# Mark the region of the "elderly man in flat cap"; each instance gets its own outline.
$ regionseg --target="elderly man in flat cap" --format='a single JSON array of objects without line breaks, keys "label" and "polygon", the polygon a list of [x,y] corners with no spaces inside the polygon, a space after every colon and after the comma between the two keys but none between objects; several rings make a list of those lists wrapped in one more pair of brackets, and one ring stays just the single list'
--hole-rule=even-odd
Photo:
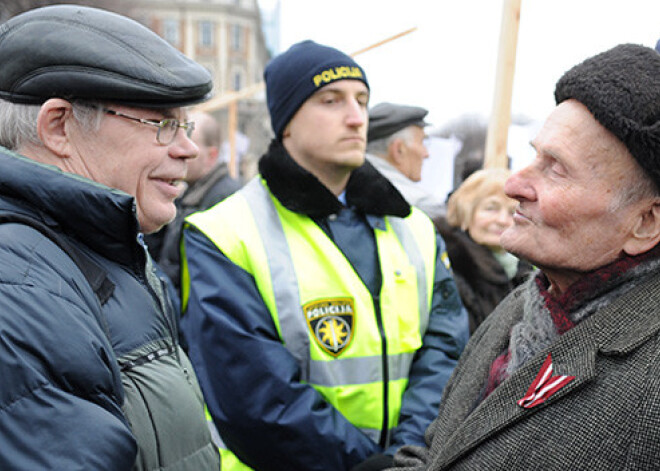
[{"label": "elderly man in flat cap", "polygon": [[223,469],[377,471],[391,466],[394,452],[404,444],[422,445],[424,431],[435,416],[444,386],[467,339],[467,318],[449,270],[444,263],[444,247],[427,215],[409,206],[394,187],[365,160],[369,89],[366,73],[351,57],[336,49],[304,40],[273,59],[265,69],[267,100],[275,138],[259,163],[260,175],[225,200],[206,211],[189,216],[185,228],[182,288],[185,310],[181,322],[212,418],[225,445],[222,452]]},{"label": "elderly man in flat cap", "polygon": [[201,394],[191,365],[178,343],[177,318],[142,240],[142,234],[156,230],[174,217],[178,183],[185,177],[187,163],[198,151],[190,136],[194,124],[187,120],[185,106],[204,100],[212,88],[210,75],[139,23],[102,10],[70,5],[36,9],[14,17],[0,27],[0,156],[0,467],[5,470],[204,470],[220,468],[219,456],[206,425]]},{"label": "elderly man in flat cap", "polygon": [[434,220],[444,214],[444,202],[417,183],[421,180],[422,164],[429,154],[424,142],[426,135],[424,129],[428,124],[424,120],[429,111],[420,107],[388,103],[384,102],[372,107],[369,112],[369,120],[367,152],[367,158],[373,166],[387,178],[401,193],[408,203],[419,208]]},{"label": "elderly man in flat cap", "polygon": [[570,69],[557,83],[555,93],[557,105],[533,142],[536,160],[510,177],[505,186],[506,193],[520,202],[512,225],[501,238],[503,248],[532,262],[542,270],[504,300],[473,335],[446,390],[437,418],[427,431],[427,448],[405,448],[395,459],[404,470],[660,470],[660,178],[660,54],[648,47],[626,44],[599,54]]}]

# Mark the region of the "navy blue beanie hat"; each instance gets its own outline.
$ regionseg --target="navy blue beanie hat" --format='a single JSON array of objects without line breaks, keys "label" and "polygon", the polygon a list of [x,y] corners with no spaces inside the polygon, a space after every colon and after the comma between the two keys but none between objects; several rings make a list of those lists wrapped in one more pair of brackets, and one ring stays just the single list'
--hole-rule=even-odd
[{"label": "navy blue beanie hat", "polygon": [[267,65],[264,72],[266,87],[267,103],[271,119],[271,125],[277,139],[281,140],[284,129],[296,112],[309,97],[320,88],[334,81],[346,79],[360,80],[369,88],[365,72],[350,56],[334,48],[318,44],[310,40],[306,40],[291,46],[288,50],[272,59]]}]

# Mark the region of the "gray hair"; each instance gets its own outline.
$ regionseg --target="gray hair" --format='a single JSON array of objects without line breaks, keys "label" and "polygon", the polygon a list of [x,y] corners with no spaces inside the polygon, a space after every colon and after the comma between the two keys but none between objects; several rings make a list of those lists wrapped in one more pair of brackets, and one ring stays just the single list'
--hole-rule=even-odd
[{"label": "gray hair", "polygon": [[635,169],[628,177],[628,182],[613,199],[609,207],[610,211],[615,212],[625,208],[634,203],[644,199],[655,199],[660,197],[660,193],[653,179],[636,163]]},{"label": "gray hair", "polygon": [[366,148],[367,153],[382,156],[387,155],[388,149],[392,142],[397,139],[401,139],[408,144],[414,137],[411,125],[396,132],[389,136],[369,141]]},{"label": "gray hair", "polygon": [[[37,119],[42,105],[20,104],[0,99],[0,145],[14,151],[27,144],[41,145],[37,129]],[[73,116],[85,132],[96,132],[100,128],[101,120],[104,115],[102,104],[93,102],[77,102],[72,102]]]}]

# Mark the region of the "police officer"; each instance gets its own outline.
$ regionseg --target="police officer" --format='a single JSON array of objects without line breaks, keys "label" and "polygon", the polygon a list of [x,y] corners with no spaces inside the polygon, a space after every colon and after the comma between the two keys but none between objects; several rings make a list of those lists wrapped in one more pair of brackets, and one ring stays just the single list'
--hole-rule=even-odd
[{"label": "police officer", "polygon": [[183,326],[213,421],[225,446],[237,456],[223,455],[223,469],[292,470],[318,470],[383,469],[391,465],[393,453],[404,444],[422,445],[424,431],[436,413],[442,392],[467,339],[467,319],[447,265],[444,243],[437,237],[429,217],[409,205],[391,183],[365,161],[369,87],[364,70],[347,55],[331,47],[304,40],[272,60],[265,69],[268,108],[275,137],[259,164],[260,174],[237,193],[207,211],[191,215],[184,233]]}]

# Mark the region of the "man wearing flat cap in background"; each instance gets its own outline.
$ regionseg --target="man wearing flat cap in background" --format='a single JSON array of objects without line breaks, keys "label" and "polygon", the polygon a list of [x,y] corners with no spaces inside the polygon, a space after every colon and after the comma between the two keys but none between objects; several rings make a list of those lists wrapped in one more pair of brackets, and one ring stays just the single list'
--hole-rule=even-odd
[{"label": "man wearing flat cap in background", "polygon": [[227,199],[207,211],[190,215],[184,232],[183,301],[182,325],[211,415],[224,443],[243,463],[223,451],[222,469],[295,470],[379,470],[391,466],[393,453],[404,444],[423,444],[423,433],[437,411],[444,386],[467,340],[467,318],[449,271],[442,261],[444,246],[428,217],[408,204],[390,182],[365,161],[369,90],[365,72],[351,57],[331,47],[304,40],[272,60],[265,69],[267,101],[275,137],[259,164],[260,175]]},{"label": "man wearing flat cap in background", "polygon": [[502,248],[539,266],[540,272],[508,296],[474,333],[445,391],[438,417],[426,432],[428,448],[406,447],[394,458],[401,470],[612,470],[660,470],[660,155],[660,55],[649,47],[623,44],[588,59],[565,73],[555,87],[557,105],[532,143],[537,155],[529,166],[512,175],[505,184],[505,193],[519,202],[513,225],[501,237]]},{"label": "man wearing flat cap in background", "polygon": [[142,241],[142,233],[155,231],[174,217],[179,180],[185,178],[187,162],[198,150],[189,137],[194,123],[187,122],[185,107],[208,98],[213,83],[207,71],[135,21],[103,10],[79,6],[61,5],[32,10],[8,20],[0,29],[0,148],[0,329],[0,469],[107,470],[219,470],[219,456],[204,418],[203,401],[192,367],[179,345],[175,312]]},{"label": "man wearing flat cap in background", "polygon": [[388,103],[384,102],[372,107],[369,112],[369,124],[367,136],[367,158],[373,166],[387,178],[399,191],[409,204],[417,207],[423,211],[434,221],[444,214],[444,204],[442,200],[433,195],[420,185],[423,161],[430,156],[424,142],[426,135],[424,129],[428,124],[424,120],[429,111],[420,107]]}]

